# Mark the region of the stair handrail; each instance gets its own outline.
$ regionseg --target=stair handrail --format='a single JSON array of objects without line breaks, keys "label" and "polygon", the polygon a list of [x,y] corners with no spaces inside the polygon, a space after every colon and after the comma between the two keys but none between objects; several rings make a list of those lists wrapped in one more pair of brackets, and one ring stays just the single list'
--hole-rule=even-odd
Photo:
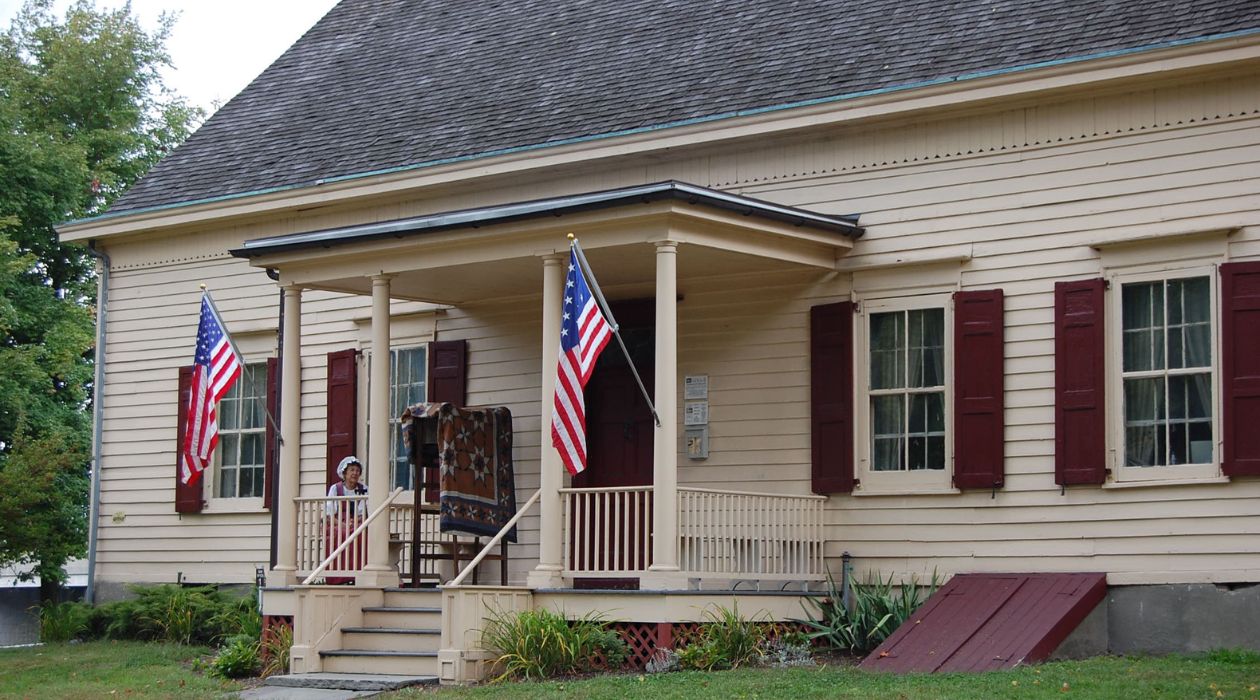
[{"label": "stair handrail", "polygon": [[450,583],[446,584],[443,588],[458,587],[462,582],[502,539],[510,529],[514,527],[532,505],[540,499],[542,488],[538,489],[500,530],[482,549],[477,555]]},{"label": "stair handrail", "polygon": [[301,585],[309,585],[346,549],[359,538],[368,527],[382,512],[386,512],[395,499],[403,492],[403,487],[397,487],[377,508],[337,546],[309,576],[304,579]]}]

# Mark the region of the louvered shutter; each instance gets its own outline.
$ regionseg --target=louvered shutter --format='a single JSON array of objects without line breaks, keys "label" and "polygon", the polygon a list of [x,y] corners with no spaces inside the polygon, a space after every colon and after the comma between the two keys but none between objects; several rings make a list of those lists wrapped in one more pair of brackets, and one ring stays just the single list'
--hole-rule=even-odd
[{"label": "louvered shutter", "polygon": [[1106,449],[1104,298],[1105,281],[1100,279],[1055,283],[1055,462],[1056,483],[1063,485],[1103,484],[1106,478]]},{"label": "louvered shutter", "polygon": [[[340,480],[336,473],[337,464],[345,457],[355,453],[357,432],[357,364],[358,350],[349,349],[328,353],[327,361],[326,487]],[[388,391],[388,386],[382,390]]]},{"label": "louvered shutter", "polygon": [[849,301],[811,307],[810,319],[811,421],[811,466],[812,490],[817,494],[851,493],[855,485],[853,454],[853,319],[854,305]]},{"label": "louvered shutter", "polygon": [[429,402],[443,402],[461,406],[466,405],[466,360],[467,344],[465,340],[453,340],[451,341],[437,341],[429,343],[427,360],[428,364],[427,391]]},{"label": "louvered shutter", "polygon": [[1221,264],[1221,356],[1222,379],[1223,472],[1230,476],[1260,476],[1260,261]]},{"label": "louvered shutter", "polygon": [[180,513],[197,513],[202,511],[204,505],[203,496],[203,484],[199,478],[194,484],[184,484],[180,477],[184,448],[184,439],[191,395],[191,388],[195,365],[178,368],[177,422],[175,472],[175,512]]},{"label": "louvered shutter", "polygon": [[278,453],[275,427],[279,417],[279,380],[280,362],[278,358],[268,358],[266,362],[266,408],[268,416],[264,416],[266,425],[264,453],[265,457],[263,496],[263,507],[270,509],[272,504],[278,459]]},{"label": "louvered shutter", "polygon": [[1004,482],[1003,419],[1004,401],[1003,348],[1003,294],[1001,289],[959,292],[954,295],[954,484],[961,489],[987,489],[1001,487]]}]

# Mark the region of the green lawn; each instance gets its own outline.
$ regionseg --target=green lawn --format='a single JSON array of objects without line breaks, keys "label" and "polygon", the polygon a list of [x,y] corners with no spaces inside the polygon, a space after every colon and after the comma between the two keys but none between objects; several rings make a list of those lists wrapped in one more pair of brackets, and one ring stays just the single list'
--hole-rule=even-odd
[{"label": "green lawn", "polygon": [[540,683],[505,683],[475,688],[410,690],[383,696],[395,700],[437,694],[436,700],[464,698],[568,698],[626,700],[632,698],[677,699],[718,698],[729,700],[744,698],[846,698],[912,700],[981,700],[996,699],[1081,698],[1149,700],[1155,698],[1178,700],[1227,698],[1260,700],[1260,654],[1248,652],[1216,652],[1208,655],[1153,658],[1101,658],[1080,662],[1059,662],[1009,671],[980,674],[896,676],[862,672],[850,668],[826,667],[811,669],[751,669],[710,673],[687,672],[656,675],[622,675],[575,681]]},{"label": "green lawn", "polygon": [[53,644],[29,648],[0,650],[0,698],[48,699],[107,698],[215,698],[228,697],[245,686],[208,677],[192,668],[195,659],[208,657],[211,651],[206,648],[154,643],[101,641],[76,644]]}]

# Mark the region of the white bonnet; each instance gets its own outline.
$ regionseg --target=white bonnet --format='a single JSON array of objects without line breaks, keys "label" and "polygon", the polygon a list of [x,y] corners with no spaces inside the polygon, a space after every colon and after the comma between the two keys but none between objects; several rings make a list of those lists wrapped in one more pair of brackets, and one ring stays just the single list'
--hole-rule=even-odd
[{"label": "white bonnet", "polygon": [[362,464],[354,455],[343,458],[337,467],[336,472],[338,477],[344,479],[345,472],[349,465],[353,464],[358,465],[362,468]]}]

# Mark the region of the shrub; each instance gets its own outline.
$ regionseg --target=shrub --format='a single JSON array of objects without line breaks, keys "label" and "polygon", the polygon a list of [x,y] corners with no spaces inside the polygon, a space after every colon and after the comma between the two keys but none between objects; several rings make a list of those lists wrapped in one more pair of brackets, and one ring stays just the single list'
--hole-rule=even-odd
[{"label": "shrub", "polygon": [[146,641],[155,640],[186,644],[212,644],[236,635],[245,635],[257,639],[261,636],[261,619],[257,613],[255,596],[234,596],[209,586],[192,587],[165,584],[153,586],[133,586],[134,599],[103,604],[89,610],[82,635],[86,638],[129,639]]},{"label": "shrub", "polygon": [[232,679],[256,676],[263,665],[260,657],[261,645],[257,638],[244,635],[237,635],[229,639],[210,664],[209,671],[211,675]]},{"label": "shrub", "polygon": [[566,620],[562,615],[543,609],[508,614],[494,613],[482,631],[483,645],[499,655],[497,660],[505,670],[496,680],[513,679],[538,679],[592,670],[601,658],[609,667],[617,667],[624,663],[627,653],[624,641],[596,615],[592,614],[573,621]]},{"label": "shrub", "polygon": [[63,642],[79,638],[87,632],[92,612],[92,607],[86,603],[74,602],[59,603],[42,605],[39,610],[41,640],[45,642]]},{"label": "shrub", "polygon": [[261,677],[287,673],[289,669],[291,648],[293,644],[293,629],[291,625],[283,623],[271,625],[268,633],[262,640],[262,654],[264,661]]},{"label": "shrub", "polygon": [[935,571],[928,586],[921,585],[916,576],[902,586],[894,586],[892,575],[885,581],[877,575],[869,575],[865,583],[851,585],[851,604],[846,606],[832,576],[828,574],[828,593],[823,598],[808,598],[802,603],[810,617],[800,621],[812,630],[807,636],[811,639],[823,641],[833,648],[854,653],[865,653],[876,647],[912,615],[922,601],[933,593],[939,584]]},{"label": "shrub", "polygon": [[730,609],[719,606],[704,611],[705,622],[694,641],[683,647],[679,652],[679,664],[682,669],[709,670],[735,668],[761,658],[760,648],[766,638],[766,623],[751,619],[747,620],[739,616],[737,605]]}]

